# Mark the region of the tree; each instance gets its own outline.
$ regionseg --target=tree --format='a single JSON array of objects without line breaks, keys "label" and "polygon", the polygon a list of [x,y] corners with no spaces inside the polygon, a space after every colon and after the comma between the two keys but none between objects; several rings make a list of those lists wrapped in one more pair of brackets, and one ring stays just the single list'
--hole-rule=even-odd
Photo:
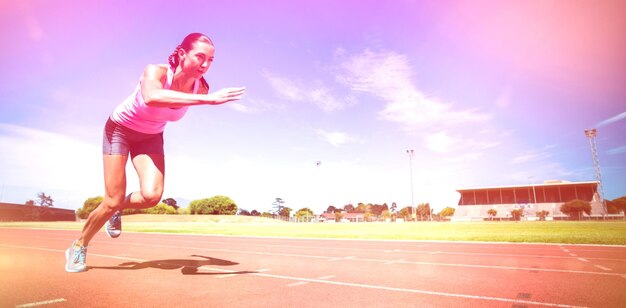
[{"label": "tree", "polygon": [[453,216],[455,212],[455,209],[451,207],[446,207],[440,211],[438,215],[442,217],[446,217]]},{"label": "tree", "polygon": [[411,219],[412,212],[412,208],[409,206],[402,208],[397,214],[399,218],[402,218],[407,221]]},{"label": "tree", "polygon": [[493,218],[497,215],[497,210],[493,209],[489,209],[487,212],[487,213],[490,217],[493,222]]},{"label": "tree", "polygon": [[32,200],[27,200],[25,203],[26,206],[33,206],[35,205],[35,201],[31,199]]},{"label": "tree", "polygon": [[82,208],[78,209],[76,213],[79,218],[82,219],[87,219],[89,215],[92,211],[96,209],[103,200],[103,196],[96,196],[98,197],[93,197],[89,198],[84,202]]},{"label": "tree", "polygon": [[347,213],[353,213],[355,209],[353,205],[351,204],[346,204],[348,205],[344,205],[344,211]]},{"label": "tree", "polygon": [[54,200],[52,199],[50,195],[47,195],[43,192],[39,192],[37,196],[38,196],[39,201],[39,205],[42,207],[53,207]]},{"label": "tree", "polygon": [[333,205],[332,205],[328,206],[328,207],[326,211],[326,213],[333,213],[337,210],[336,209]]},{"label": "tree", "polygon": [[379,215],[383,217],[382,218],[386,220],[387,219],[391,218],[391,214],[389,210],[385,210]]},{"label": "tree", "polygon": [[516,209],[511,211],[511,215],[514,221],[520,221],[523,216],[523,209]]},{"label": "tree", "polygon": [[281,212],[283,211],[283,205],[285,202],[283,199],[279,198],[275,198],[275,200],[272,204],[274,207],[274,213],[279,216],[281,216]]},{"label": "tree", "polygon": [[357,207],[354,210],[354,212],[359,213],[365,213],[363,214],[371,213],[371,205],[369,204],[367,205],[363,203],[358,203]]},{"label": "tree", "polygon": [[237,214],[237,215],[246,216],[251,216],[251,213],[248,211],[244,209],[239,209],[238,213]]},{"label": "tree", "polygon": [[148,214],[162,214],[173,215],[178,214],[177,210],[169,205],[168,205],[164,203],[160,203],[155,206],[150,208],[144,209],[141,212]]},{"label": "tree", "polygon": [[582,200],[576,199],[567,202],[561,205],[560,210],[563,213],[569,216],[573,220],[579,220],[583,212],[590,216],[591,212],[591,206],[590,202]]},{"label": "tree", "polygon": [[261,217],[266,218],[274,218],[274,215],[271,213],[267,212],[263,212],[261,215]]},{"label": "tree", "polygon": [[250,216],[261,216],[261,213],[256,210],[252,210],[250,214],[252,215]]},{"label": "tree", "polygon": [[[375,215],[382,215],[383,211],[387,210],[388,211],[389,209],[387,205],[385,204],[381,205],[368,203],[367,205],[370,209],[370,212]],[[395,214],[395,212],[393,212],[390,214]]]},{"label": "tree", "polygon": [[199,200],[195,200],[190,203],[189,208],[189,213],[193,215],[194,214],[202,214],[225,215],[234,215],[237,211],[237,206],[233,200],[226,196],[218,195],[213,197]]},{"label": "tree", "polygon": [[283,218],[283,217],[288,220],[289,216],[290,218],[290,213],[292,210],[291,208],[287,207],[282,207],[281,211],[278,213],[279,217]]},{"label": "tree", "polygon": [[335,212],[334,214],[336,223],[337,222],[341,222],[341,220],[342,220],[344,216],[343,213],[339,212]]},{"label": "tree", "polygon": [[547,216],[549,215],[549,211],[544,210],[536,212],[537,218],[538,216],[540,221],[545,221]]},{"label": "tree", "polygon": [[424,204],[419,204],[416,210],[416,214],[417,214],[420,220],[427,220],[431,212],[429,203],[422,203]]},{"label": "tree", "polygon": [[309,222],[313,219],[314,215],[312,210],[308,208],[302,208],[295,213],[295,218],[299,221],[304,221]]},{"label": "tree", "polygon": [[622,196],[622,197],[615,199],[611,201],[607,201],[607,208],[609,205],[615,209],[615,214],[619,214],[620,211],[626,213],[626,196]]}]

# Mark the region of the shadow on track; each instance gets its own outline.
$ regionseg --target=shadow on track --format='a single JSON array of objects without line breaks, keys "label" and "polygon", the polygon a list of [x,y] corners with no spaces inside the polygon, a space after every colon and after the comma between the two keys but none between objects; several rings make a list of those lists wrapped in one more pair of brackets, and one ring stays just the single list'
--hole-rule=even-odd
[{"label": "shadow on track", "polygon": [[223,272],[199,272],[199,268],[206,266],[232,266],[240,263],[210,257],[195,255],[191,255],[190,257],[204,258],[204,260],[184,259],[174,259],[156,260],[141,262],[133,262],[135,261],[121,263],[117,266],[103,267],[93,266],[89,266],[87,270],[95,269],[118,270],[138,270],[152,268],[167,270],[181,269],[181,273],[184,275],[213,275],[236,274],[244,274],[257,273],[253,271]]}]

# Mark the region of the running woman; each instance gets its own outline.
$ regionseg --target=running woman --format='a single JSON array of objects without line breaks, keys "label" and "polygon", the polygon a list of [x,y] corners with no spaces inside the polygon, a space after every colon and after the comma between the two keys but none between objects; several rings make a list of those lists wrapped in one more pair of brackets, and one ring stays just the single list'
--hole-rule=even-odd
[{"label": "running woman", "polygon": [[[115,108],[106,123],[103,136],[103,155],[105,195],[101,204],[90,214],[79,238],[73,242],[66,252],[66,264],[65,268],[67,272],[82,272],[86,270],[86,255],[89,242],[106,222],[106,233],[114,239],[121,234],[121,211],[126,208],[139,209],[153,207],[161,200],[164,184],[164,163],[163,132],[167,122],[180,120],[185,114],[189,106],[202,105],[217,105],[241,99],[246,88],[226,88],[209,94],[209,86],[203,76],[209,68],[214,58],[215,47],[209,37],[200,33],[190,33],[169,57],[169,64],[153,64],[147,65],[133,94]],[[138,175],[140,186],[140,190],[126,195],[126,178],[125,167],[129,157]]]}]

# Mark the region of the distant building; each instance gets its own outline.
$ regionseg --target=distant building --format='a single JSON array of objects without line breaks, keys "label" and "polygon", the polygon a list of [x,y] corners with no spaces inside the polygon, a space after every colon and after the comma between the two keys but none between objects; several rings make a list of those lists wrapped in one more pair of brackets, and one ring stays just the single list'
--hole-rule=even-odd
[{"label": "distant building", "polygon": [[[351,213],[343,212],[341,213],[342,219],[341,217],[341,222],[365,222],[365,214],[361,213]],[[336,222],[336,218],[335,213],[325,213],[327,212],[320,214],[318,221],[323,222]]]},{"label": "distant building", "polygon": [[602,217],[604,212],[597,192],[598,182],[586,182],[547,181],[542,184],[511,186],[470,188],[457,190],[461,195],[459,202],[451,221],[471,221],[482,220],[490,218],[487,212],[491,209],[497,210],[496,219],[510,219],[512,210],[522,209],[524,213],[524,219],[531,220],[538,219],[536,213],[544,210],[549,212],[547,219],[563,219],[568,217],[560,211],[560,207],[563,203],[573,200],[578,199],[590,202],[592,208],[591,217]]},{"label": "distant building", "polygon": [[20,204],[4,203],[0,203],[0,222],[3,221],[76,221],[76,215],[74,210],[56,208],[52,207],[30,206]]}]

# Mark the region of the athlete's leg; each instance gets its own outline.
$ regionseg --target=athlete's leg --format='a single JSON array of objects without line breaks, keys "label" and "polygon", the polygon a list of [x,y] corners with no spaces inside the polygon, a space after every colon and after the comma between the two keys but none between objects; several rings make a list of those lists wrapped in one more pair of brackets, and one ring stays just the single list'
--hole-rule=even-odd
[{"label": "athlete's leg", "polygon": [[124,208],[148,208],[157,205],[161,200],[164,187],[164,154],[140,154],[133,157],[132,160],[133,165],[139,176],[140,187],[140,191],[131,193],[129,196],[128,201],[124,204]]},{"label": "athlete's leg", "polygon": [[77,241],[75,245],[88,246],[89,242],[93,237],[113,214],[116,210],[121,209],[125,201],[126,185],[126,180],[125,167],[128,159],[128,155],[103,155],[105,190],[105,195],[102,202],[89,216],[80,237]]}]

